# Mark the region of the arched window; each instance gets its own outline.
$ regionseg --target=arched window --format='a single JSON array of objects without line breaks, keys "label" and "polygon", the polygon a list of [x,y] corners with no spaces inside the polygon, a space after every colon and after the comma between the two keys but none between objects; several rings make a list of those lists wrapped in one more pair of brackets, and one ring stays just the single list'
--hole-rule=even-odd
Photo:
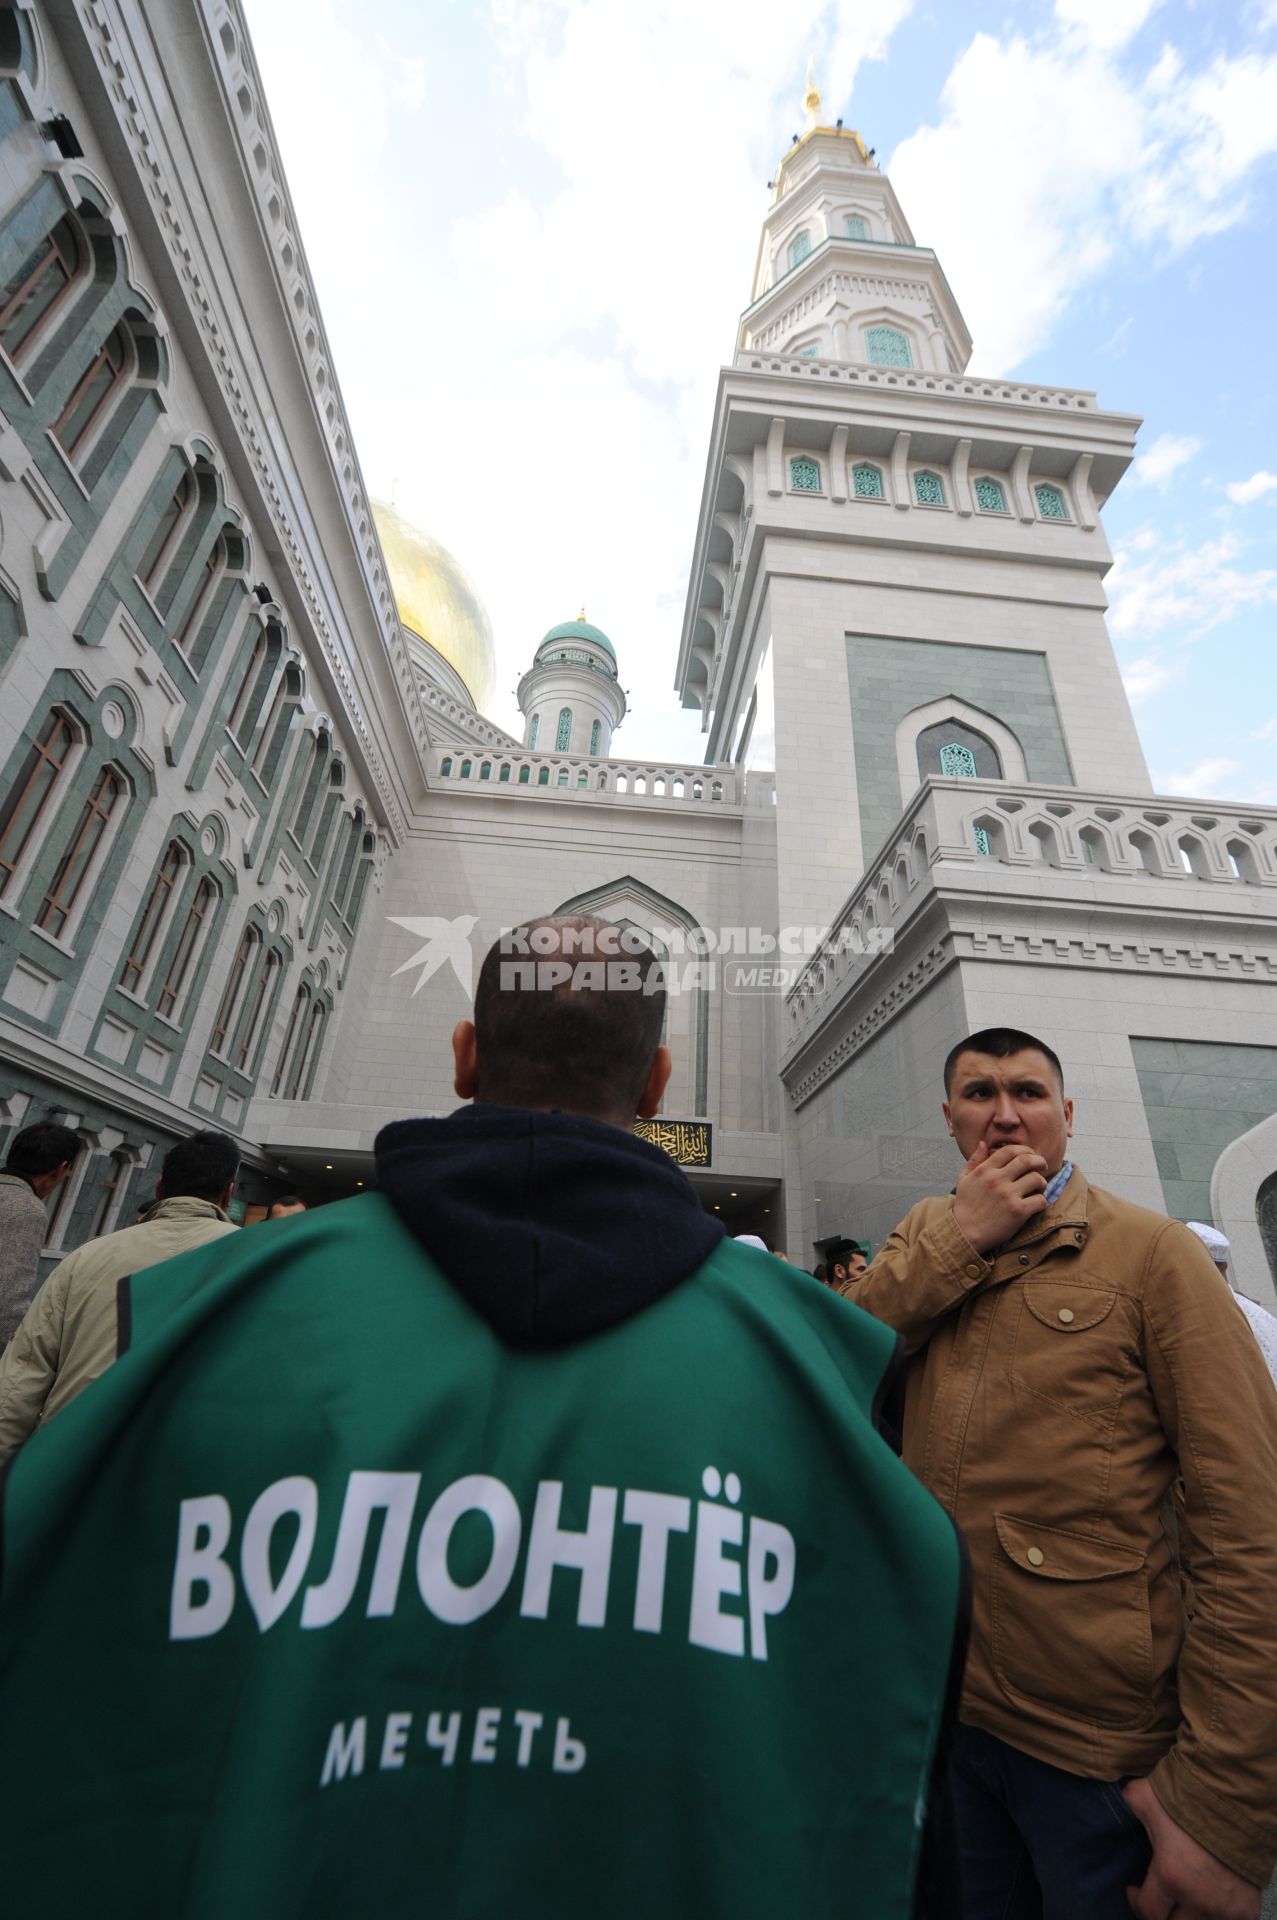
[{"label": "arched window", "polygon": [[191,858],[190,849],[177,837],[169,842],[154,879],[119,980],[119,985],[126,990],[135,992],[139,990],[161,929],[165,921],[184,867]]},{"label": "arched window", "polygon": [[882,472],[878,467],[870,464],[858,464],[853,468],[852,479],[853,494],[855,498],[885,500],[885,490]]},{"label": "arched window", "polygon": [[300,670],[294,662],[287,661],[277,683],[265,722],[260,731],[252,762],[252,769],[263,784],[269,787],[280,764],[285,742],[294,722],[301,701],[302,683]]},{"label": "arched window", "polygon": [[461,764],[459,777],[463,779],[469,779],[471,772],[472,764],[469,759],[464,759]]},{"label": "arched window", "polygon": [[977,778],[977,765],[975,755],[969,747],[960,743],[950,742],[941,747],[939,753],[940,771],[946,777]]},{"label": "arched window", "polygon": [[308,1011],[311,999],[310,985],[304,981],[298,985],[284,1039],[278,1059],[271,1089],[271,1097],[277,1097],[284,1083],[288,1064],[306,1029]]},{"label": "arched window", "polygon": [[261,932],[254,926],[250,925],[245,928],[235,955],[215,1021],[210,1046],[213,1054],[224,1057],[227,1050],[235,1012],[245,980],[251,970],[257,950],[262,944]]},{"label": "arched window", "polygon": [[549,768],[543,764],[538,771],[538,779],[537,784],[545,786],[549,784]]},{"label": "arched window", "polygon": [[868,238],[867,221],[861,216],[848,216],[846,220],[846,233],[849,238],[862,241]]},{"label": "arched window", "polygon": [[283,966],[282,955],[272,946],[265,953],[252,981],[241,1026],[241,1036],[234,1061],[240,1072],[251,1075],[255,1071],[259,1047],[264,1036],[266,1020],[273,997],[273,990]]},{"label": "arched window", "polygon": [[267,631],[264,627],[259,631],[237,692],[235,702],[227,722],[227,729],[243,748],[251,738],[253,723],[259,704],[254,696],[266,666],[269,646]]},{"label": "arched window", "polygon": [[104,841],[110,821],[125,792],[125,781],[114,768],[108,766],[101,770],[81,810],[69,842],[36,917],[36,926],[56,937],[61,936],[83,891]]},{"label": "arched window", "polygon": [[589,752],[591,757],[597,756],[599,752],[601,733],[601,722],[596,718],[592,724],[591,728]]},{"label": "arched window", "polygon": [[447,777],[451,776],[453,763],[451,756],[445,756],[441,763],[440,772],[442,777]]},{"label": "arched window", "polygon": [[103,420],[113,398],[126,381],[133,357],[127,326],[122,321],[114,327],[81,376],[51,430],[69,459],[74,462],[86,445],[94,428]]},{"label": "arched window", "polygon": [[822,489],[819,465],[814,461],[804,456],[789,461],[789,479],[791,491],[818,492]]},{"label": "arched window", "polygon": [[321,1047],[327,1012],[327,1008],[322,1000],[316,999],[311,1008],[288,1091],[288,1098],[305,1100],[308,1096],[316,1062]]},{"label": "arched window", "polygon": [[913,364],[908,336],[899,329],[884,325],[869,327],[864,334],[869,364],[893,367],[911,368]]},{"label": "arched window", "polygon": [[819,357],[819,344],[811,344],[798,349],[797,357],[806,357],[815,358]]},{"label": "arched window", "polygon": [[540,716],[539,711],[533,714],[529,734],[529,750],[535,750],[538,738]]},{"label": "arched window", "polygon": [[810,255],[812,248],[811,234],[807,229],[798,233],[791,242],[788,251],[789,267],[792,271],[806,258]]},{"label": "arched window", "polygon": [[0,345],[16,363],[27,357],[48,327],[86,263],[86,253],[72,216],[64,215],[24,262],[0,293]]},{"label": "arched window", "polygon": [[479,775],[480,781],[489,781],[491,778],[491,763],[485,760],[481,765]]},{"label": "arched window", "polygon": [[199,648],[199,641],[218,585],[228,569],[229,551],[225,533],[220,533],[205,558],[200,580],[189,611],[174,638],[174,644],[198,672],[203,663],[205,649]]},{"label": "arched window", "polygon": [[158,1012],[175,1023],[180,1017],[182,995],[212,922],[221,891],[209,876],[203,876],[197,886],[168,966],[158,997]]},{"label": "arched window", "polygon": [[1055,520],[1067,520],[1069,517],[1062,492],[1057,487],[1047,484],[1041,484],[1034,487],[1034,493],[1039,515],[1044,519]]},{"label": "arched window", "polygon": [[156,527],[137,567],[137,579],[149,593],[161,580],[171,558],[181,528],[197,499],[197,485],[192,475],[186,471],[182,476],[172,495],[165,504]]},{"label": "arched window", "polygon": [[1004,513],[1008,511],[1004,488],[998,481],[990,477],[981,476],[974,481],[974,489],[976,505],[979,511],[993,513]]},{"label": "arched window", "polygon": [[556,752],[562,752],[568,749],[570,741],[572,725],[572,710],[566,706],[559,712],[556,734]]},{"label": "arched window", "polygon": [[291,832],[298,847],[305,851],[320,793],[331,745],[328,733],[321,728],[314,736],[310,768],[292,821]]},{"label": "arched window", "polygon": [[927,506],[943,506],[945,502],[945,494],[942,480],[936,473],[928,471],[921,471],[914,474],[914,496],[917,504]]},{"label": "arched window", "polygon": [[87,1238],[94,1239],[110,1231],[118,1220],[133,1164],[132,1155],[126,1150],[117,1149],[108,1157],[105,1179],[98,1195]]},{"label": "arched window", "polygon": [[505,763],[500,767],[498,777],[499,782],[509,782],[511,770],[509,763]]},{"label": "arched window", "polygon": [[527,765],[520,767],[518,775],[518,783],[523,784],[528,784],[530,780],[530,769]]},{"label": "arched window", "polygon": [[27,755],[9,793],[0,807],[0,897],[5,891],[71,757],[77,736],[69,721],[57,710],[51,713]]}]

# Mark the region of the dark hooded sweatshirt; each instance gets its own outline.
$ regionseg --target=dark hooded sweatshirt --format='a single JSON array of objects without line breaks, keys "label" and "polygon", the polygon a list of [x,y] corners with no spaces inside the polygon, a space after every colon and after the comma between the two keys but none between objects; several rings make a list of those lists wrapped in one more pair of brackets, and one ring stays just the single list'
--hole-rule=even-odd
[{"label": "dark hooded sweatshirt", "polygon": [[961,1554],[951,1523],[874,1432],[873,1405],[894,1357],[891,1333],[800,1273],[724,1239],[677,1168],[646,1142],[572,1116],[482,1107],[389,1128],[377,1142],[380,1192],[249,1230],[121,1283],[122,1360],[20,1452],[4,1490],[0,1592],[0,1843],[8,1910],[111,1920],[335,1920],[352,1912],[474,1920],[676,1915],[911,1920],[918,1888],[924,1809],[943,1722],[961,1606]]}]

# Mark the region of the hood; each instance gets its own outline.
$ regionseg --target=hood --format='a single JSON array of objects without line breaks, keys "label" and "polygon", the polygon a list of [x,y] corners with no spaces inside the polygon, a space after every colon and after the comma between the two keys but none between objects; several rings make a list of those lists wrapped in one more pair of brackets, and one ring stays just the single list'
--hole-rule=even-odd
[{"label": "hood", "polygon": [[596,1334],[651,1305],[699,1268],[723,1236],[722,1224],[703,1211],[687,1178],[663,1151],[614,1126],[577,1116],[476,1103],[445,1118],[394,1122],[376,1140],[377,1179],[381,1191],[433,1262],[508,1344],[522,1346],[556,1346]]}]

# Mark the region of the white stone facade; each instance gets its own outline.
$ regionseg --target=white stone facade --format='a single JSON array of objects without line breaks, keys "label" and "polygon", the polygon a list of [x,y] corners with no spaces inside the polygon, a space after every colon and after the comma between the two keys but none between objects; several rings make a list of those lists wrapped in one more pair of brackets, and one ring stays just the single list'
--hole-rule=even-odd
[{"label": "white stone facade", "polygon": [[[954,1037],[986,1023],[1028,1025],[1058,1047],[1079,1109],[1078,1155],[1093,1178],[1148,1204],[1209,1211],[1238,1236],[1242,1289],[1270,1299],[1271,1105],[1277,1105],[1277,815],[1154,797],[1105,628],[1103,504],[1130,464],[1138,422],[1079,391],[968,377],[969,337],[935,254],[914,244],[902,209],[856,135],[816,127],[781,161],[733,365],[721,374],[676,678],[682,700],[705,718],[705,764],[675,767],[612,752],[626,705],[607,647],[546,636],[521,682],[522,742],[474,711],[459,673],[400,625],[243,24],[230,0],[85,0],[63,8],[0,8],[0,231],[9,299],[45,238],[32,196],[52,190],[127,283],[137,356],[104,418],[133,407],[107,465],[68,453],[52,380],[79,377],[68,346],[0,355],[0,826],[53,714],[69,716],[67,759],[0,889],[0,1121],[68,1114],[90,1147],[53,1229],[53,1251],[135,1207],[167,1142],[195,1122],[237,1132],[257,1180],[366,1176],[375,1130],[391,1118],[452,1107],[449,1033],[469,1007],[465,975],[504,926],[558,908],[599,912],[661,933],[679,975],[666,1030],[676,1063],[667,1110],[714,1128],[704,1198],[806,1262],[826,1231],[880,1237],[910,1203],[956,1171],[939,1115],[939,1068]],[[62,930],[41,926],[94,779],[116,768],[121,791]],[[210,908],[177,1002],[164,998],[201,880]],[[195,590],[223,598],[198,666],[189,643]],[[440,927],[461,928],[456,966],[415,960]],[[820,958],[806,932],[848,930],[848,951]]]}]

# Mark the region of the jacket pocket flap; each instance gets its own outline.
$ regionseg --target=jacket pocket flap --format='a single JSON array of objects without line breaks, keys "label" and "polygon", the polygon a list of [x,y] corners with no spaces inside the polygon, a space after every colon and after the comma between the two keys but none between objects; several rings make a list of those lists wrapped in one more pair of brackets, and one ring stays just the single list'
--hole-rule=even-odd
[{"label": "jacket pocket flap", "polygon": [[1042,1578],[1073,1581],[1097,1581],[1135,1572],[1144,1564],[1145,1552],[1125,1543],[1097,1539],[1004,1515],[994,1515],[999,1542],[1008,1558],[1020,1567]]},{"label": "jacket pocket flap", "polygon": [[1109,1314],[1116,1298],[1115,1293],[1044,1279],[1040,1281],[1026,1281],[1023,1291],[1026,1304],[1037,1320],[1054,1331],[1067,1334],[1084,1331],[1097,1325]]}]

